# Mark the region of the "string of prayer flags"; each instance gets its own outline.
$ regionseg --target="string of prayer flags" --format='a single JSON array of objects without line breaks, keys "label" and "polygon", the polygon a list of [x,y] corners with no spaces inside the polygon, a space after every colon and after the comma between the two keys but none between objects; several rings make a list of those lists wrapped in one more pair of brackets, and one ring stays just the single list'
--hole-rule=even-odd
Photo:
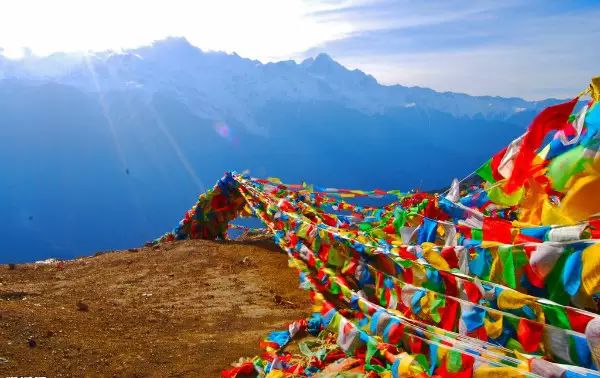
[{"label": "string of prayer flags", "polygon": [[[213,188],[200,196],[175,229],[152,243],[190,238],[227,239],[228,224],[239,216],[254,216],[261,221],[279,247],[288,254],[290,267],[298,271],[301,287],[308,291],[316,310],[310,318],[291,322],[286,330],[271,332],[260,344],[266,353],[241,361],[222,373],[223,377],[255,376],[266,377],[322,376],[367,377],[600,377],[600,134],[600,83],[596,77],[587,89],[592,99],[583,104],[579,97],[543,110],[534,120],[527,131],[475,171],[480,180],[464,186],[456,179],[445,194],[329,188],[306,184],[285,184],[278,178],[259,179],[233,172],[225,175]],[[366,197],[382,199],[393,198],[383,206],[359,206],[351,200]],[[286,350],[288,344],[296,343],[295,353]]]}]

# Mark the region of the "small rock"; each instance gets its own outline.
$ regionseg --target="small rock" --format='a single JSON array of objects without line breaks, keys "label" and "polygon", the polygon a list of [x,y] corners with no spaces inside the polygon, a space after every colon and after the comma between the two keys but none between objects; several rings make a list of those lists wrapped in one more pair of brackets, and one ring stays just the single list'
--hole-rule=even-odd
[{"label": "small rock", "polygon": [[252,265],[252,262],[249,256],[245,256],[240,262],[241,265],[249,266]]},{"label": "small rock", "polygon": [[81,311],[85,312],[89,310],[89,306],[85,303],[81,301],[78,301],[76,304],[78,310]]},{"label": "small rock", "polygon": [[31,348],[35,348],[37,345],[37,344],[34,338],[32,337],[34,336],[30,336],[27,341],[29,347]]},{"label": "small rock", "polygon": [[9,265],[8,263],[8,269],[11,270],[15,270],[16,266],[14,263],[10,263]]},{"label": "small rock", "polygon": [[284,299],[281,295],[275,294],[273,298],[275,304],[290,308],[295,308],[298,306],[292,302]]},{"label": "small rock", "polygon": [[137,248],[129,248],[128,251],[131,252],[137,252],[140,250]]}]

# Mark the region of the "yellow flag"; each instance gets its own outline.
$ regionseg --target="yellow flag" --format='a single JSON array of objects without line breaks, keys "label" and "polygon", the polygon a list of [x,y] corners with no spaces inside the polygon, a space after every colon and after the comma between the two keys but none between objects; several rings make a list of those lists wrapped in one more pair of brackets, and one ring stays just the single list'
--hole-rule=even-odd
[{"label": "yellow flag", "polygon": [[412,368],[411,369],[414,359],[414,357],[409,355],[404,356],[406,357],[398,357],[401,358],[398,368],[398,376],[403,378],[406,377],[412,377],[416,374],[415,373]]},{"label": "yellow flag", "polygon": [[562,201],[560,207],[562,216],[569,219],[574,223],[587,219],[592,215],[600,212],[600,177],[596,176],[584,176],[578,178],[573,184]]},{"label": "yellow flag", "polygon": [[499,337],[502,333],[503,325],[503,318],[502,314],[496,314],[488,310],[488,317],[484,318],[484,324],[486,331],[487,335],[491,338],[495,339]]},{"label": "yellow flag", "polygon": [[583,250],[582,259],[582,284],[586,292],[590,295],[600,292],[600,244],[595,244]]},{"label": "yellow flag", "polygon": [[439,253],[437,253],[434,249],[435,244],[430,242],[426,242],[421,245],[423,251],[423,255],[426,260],[435,268],[439,270],[447,271],[451,269],[448,264]]},{"label": "yellow flag", "polygon": [[591,96],[594,101],[600,101],[600,76],[592,78],[592,80],[590,86]]},{"label": "yellow flag", "polygon": [[479,367],[474,370],[473,375],[474,378],[507,378],[524,377],[524,375],[518,370],[512,367],[496,367],[488,366],[484,365]]},{"label": "yellow flag", "polygon": [[519,292],[514,290],[503,290],[498,297],[497,304],[500,309],[520,309],[525,305],[530,304],[534,302],[535,297],[530,296]]},{"label": "yellow flag", "polygon": [[568,218],[566,218],[558,207],[553,205],[549,200],[545,199],[542,205],[541,217],[541,221],[542,225],[566,225],[574,223]]},{"label": "yellow flag", "polygon": [[543,187],[532,179],[529,183],[529,187],[525,195],[524,199],[521,203],[520,217],[519,221],[536,225],[541,224],[542,206],[547,197],[547,195]]}]

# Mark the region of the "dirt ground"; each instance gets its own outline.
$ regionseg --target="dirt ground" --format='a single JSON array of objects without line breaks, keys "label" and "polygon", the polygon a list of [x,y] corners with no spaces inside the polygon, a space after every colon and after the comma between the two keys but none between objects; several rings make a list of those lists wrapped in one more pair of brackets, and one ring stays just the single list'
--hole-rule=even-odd
[{"label": "dirt ground", "polygon": [[94,257],[65,261],[64,266],[32,264],[17,265],[12,269],[7,265],[0,265],[0,376],[124,376],[128,377],[169,376],[218,377],[221,371],[239,358],[259,354],[258,339],[272,330],[279,330],[291,321],[309,315],[310,307],[307,293],[298,288],[298,279],[295,271],[287,267],[287,256],[269,242],[228,242],[185,241],[166,244],[158,248],[144,248],[100,254]]}]

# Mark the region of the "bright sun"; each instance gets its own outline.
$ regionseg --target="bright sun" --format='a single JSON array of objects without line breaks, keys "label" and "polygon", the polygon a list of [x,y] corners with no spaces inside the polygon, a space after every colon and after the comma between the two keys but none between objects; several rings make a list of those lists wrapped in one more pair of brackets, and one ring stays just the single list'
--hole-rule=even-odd
[{"label": "bright sun", "polygon": [[339,22],[328,22],[315,16],[315,12],[333,7],[298,0],[208,1],[195,1],[175,0],[171,1],[107,0],[102,1],[62,0],[46,1],[20,0],[0,4],[0,47],[4,49],[4,55],[16,57],[24,53],[23,47],[28,47],[36,54],[45,55],[58,51],[79,51],[117,49],[137,46],[170,36],[184,36],[192,43],[207,50],[235,51],[241,55],[263,60],[269,60],[289,57],[330,40],[341,38],[351,32],[350,25]]}]

